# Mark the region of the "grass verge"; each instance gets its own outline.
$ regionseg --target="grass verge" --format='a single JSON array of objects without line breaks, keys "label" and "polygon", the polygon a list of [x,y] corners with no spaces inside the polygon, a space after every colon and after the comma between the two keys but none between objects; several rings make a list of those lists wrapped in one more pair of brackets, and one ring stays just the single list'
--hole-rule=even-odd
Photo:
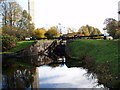
[{"label": "grass verge", "polygon": [[31,45],[34,41],[19,41],[16,46],[16,47],[10,50],[3,52],[4,53],[11,53],[19,51]]},{"label": "grass verge", "polygon": [[78,40],[74,40],[72,43],[68,44],[68,48],[69,48],[68,54],[70,57],[78,59],[85,55],[89,55],[93,57],[96,61],[98,63],[102,63],[106,61],[106,60],[109,61],[114,61],[114,62],[118,60],[118,54],[119,56],[118,50],[119,46],[118,45],[118,41],[110,40],[90,40],[76,39]]}]

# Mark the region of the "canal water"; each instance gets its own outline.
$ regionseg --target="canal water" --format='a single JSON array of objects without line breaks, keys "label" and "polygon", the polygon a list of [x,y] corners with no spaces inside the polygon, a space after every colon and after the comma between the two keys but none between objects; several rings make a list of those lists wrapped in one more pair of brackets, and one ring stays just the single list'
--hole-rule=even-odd
[{"label": "canal water", "polygon": [[6,58],[1,61],[3,61],[2,68],[2,88],[23,88],[27,89],[32,88],[105,88],[103,84],[99,84],[96,75],[88,72],[88,69],[86,69],[80,66],[72,66],[69,64],[68,66],[68,64],[65,57],[64,56],[60,57],[55,57],[57,58],[53,60],[53,58],[46,56],[36,56],[32,57],[14,58]]},{"label": "canal water", "polygon": [[87,75],[87,70],[83,69],[82,67],[80,68],[75,67],[71,68],[68,68],[65,64],[63,65],[61,67],[61,65],[54,68],[53,68],[49,66],[43,66],[38,68],[39,75],[40,87],[43,88],[101,88],[104,86],[102,85],[98,86],[97,80],[98,79],[94,77],[94,79],[92,75],[92,74],[88,76]]}]

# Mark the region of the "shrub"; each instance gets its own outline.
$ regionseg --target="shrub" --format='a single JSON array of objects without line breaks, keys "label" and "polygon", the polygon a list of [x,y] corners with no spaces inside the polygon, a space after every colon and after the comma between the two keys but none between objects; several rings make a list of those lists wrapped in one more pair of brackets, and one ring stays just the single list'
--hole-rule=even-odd
[{"label": "shrub", "polygon": [[3,35],[2,36],[2,51],[10,50],[11,49],[15,47],[16,47],[17,41],[18,41],[16,37],[15,36]]}]

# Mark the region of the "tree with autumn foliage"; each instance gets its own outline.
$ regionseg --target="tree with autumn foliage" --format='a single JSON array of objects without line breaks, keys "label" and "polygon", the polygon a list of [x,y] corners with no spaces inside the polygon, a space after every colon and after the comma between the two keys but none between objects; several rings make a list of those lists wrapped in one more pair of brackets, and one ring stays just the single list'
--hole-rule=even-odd
[{"label": "tree with autumn foliage", "polygon": [[57,27],[53,27],[49,28],[47,32],[46,31],[45,35],[47,38],[56,37],[60,36],[60,32],[59,34],[58,29]]},{"label": "tree with autumn foliage", "polygon": [[83,26],[78,30],[78,34],[84,34],[85,36],[94,35],[98,35],[102,34],[99,29],[93,27],[88,25],[84,26]]},{"label": "tree with autumn foliage", "polygon": [[37,38],[45,38],[46,36],[45,37],[46,30],[43,28],[38,29],[34,30],[34,36]]}]

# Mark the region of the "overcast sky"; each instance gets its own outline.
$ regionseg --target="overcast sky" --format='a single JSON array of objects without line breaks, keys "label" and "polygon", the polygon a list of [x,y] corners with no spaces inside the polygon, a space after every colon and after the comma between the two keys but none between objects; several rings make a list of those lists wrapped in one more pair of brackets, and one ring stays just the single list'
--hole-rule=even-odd
[{"label": "overcast sky", "polygon": [[[104,27],[103,23],[106,18],[113,18],[117,20],[118,18],[118,13],[117,15],[118,9],[118,1],[120,0],[34,0],[35,2],[35,24],[36,28],[47,27],[51,26],[55,26],[59,24],[57,23],[61,23],[61,26],[68,27],[76,28],[77,29],[84,25],[85,26],[87,24],[99,29],[102,31],[102,30]],[[27,9],[27,0],[18,0],[22,7]],[[64,29],[63,31],[65,31]]]}]

